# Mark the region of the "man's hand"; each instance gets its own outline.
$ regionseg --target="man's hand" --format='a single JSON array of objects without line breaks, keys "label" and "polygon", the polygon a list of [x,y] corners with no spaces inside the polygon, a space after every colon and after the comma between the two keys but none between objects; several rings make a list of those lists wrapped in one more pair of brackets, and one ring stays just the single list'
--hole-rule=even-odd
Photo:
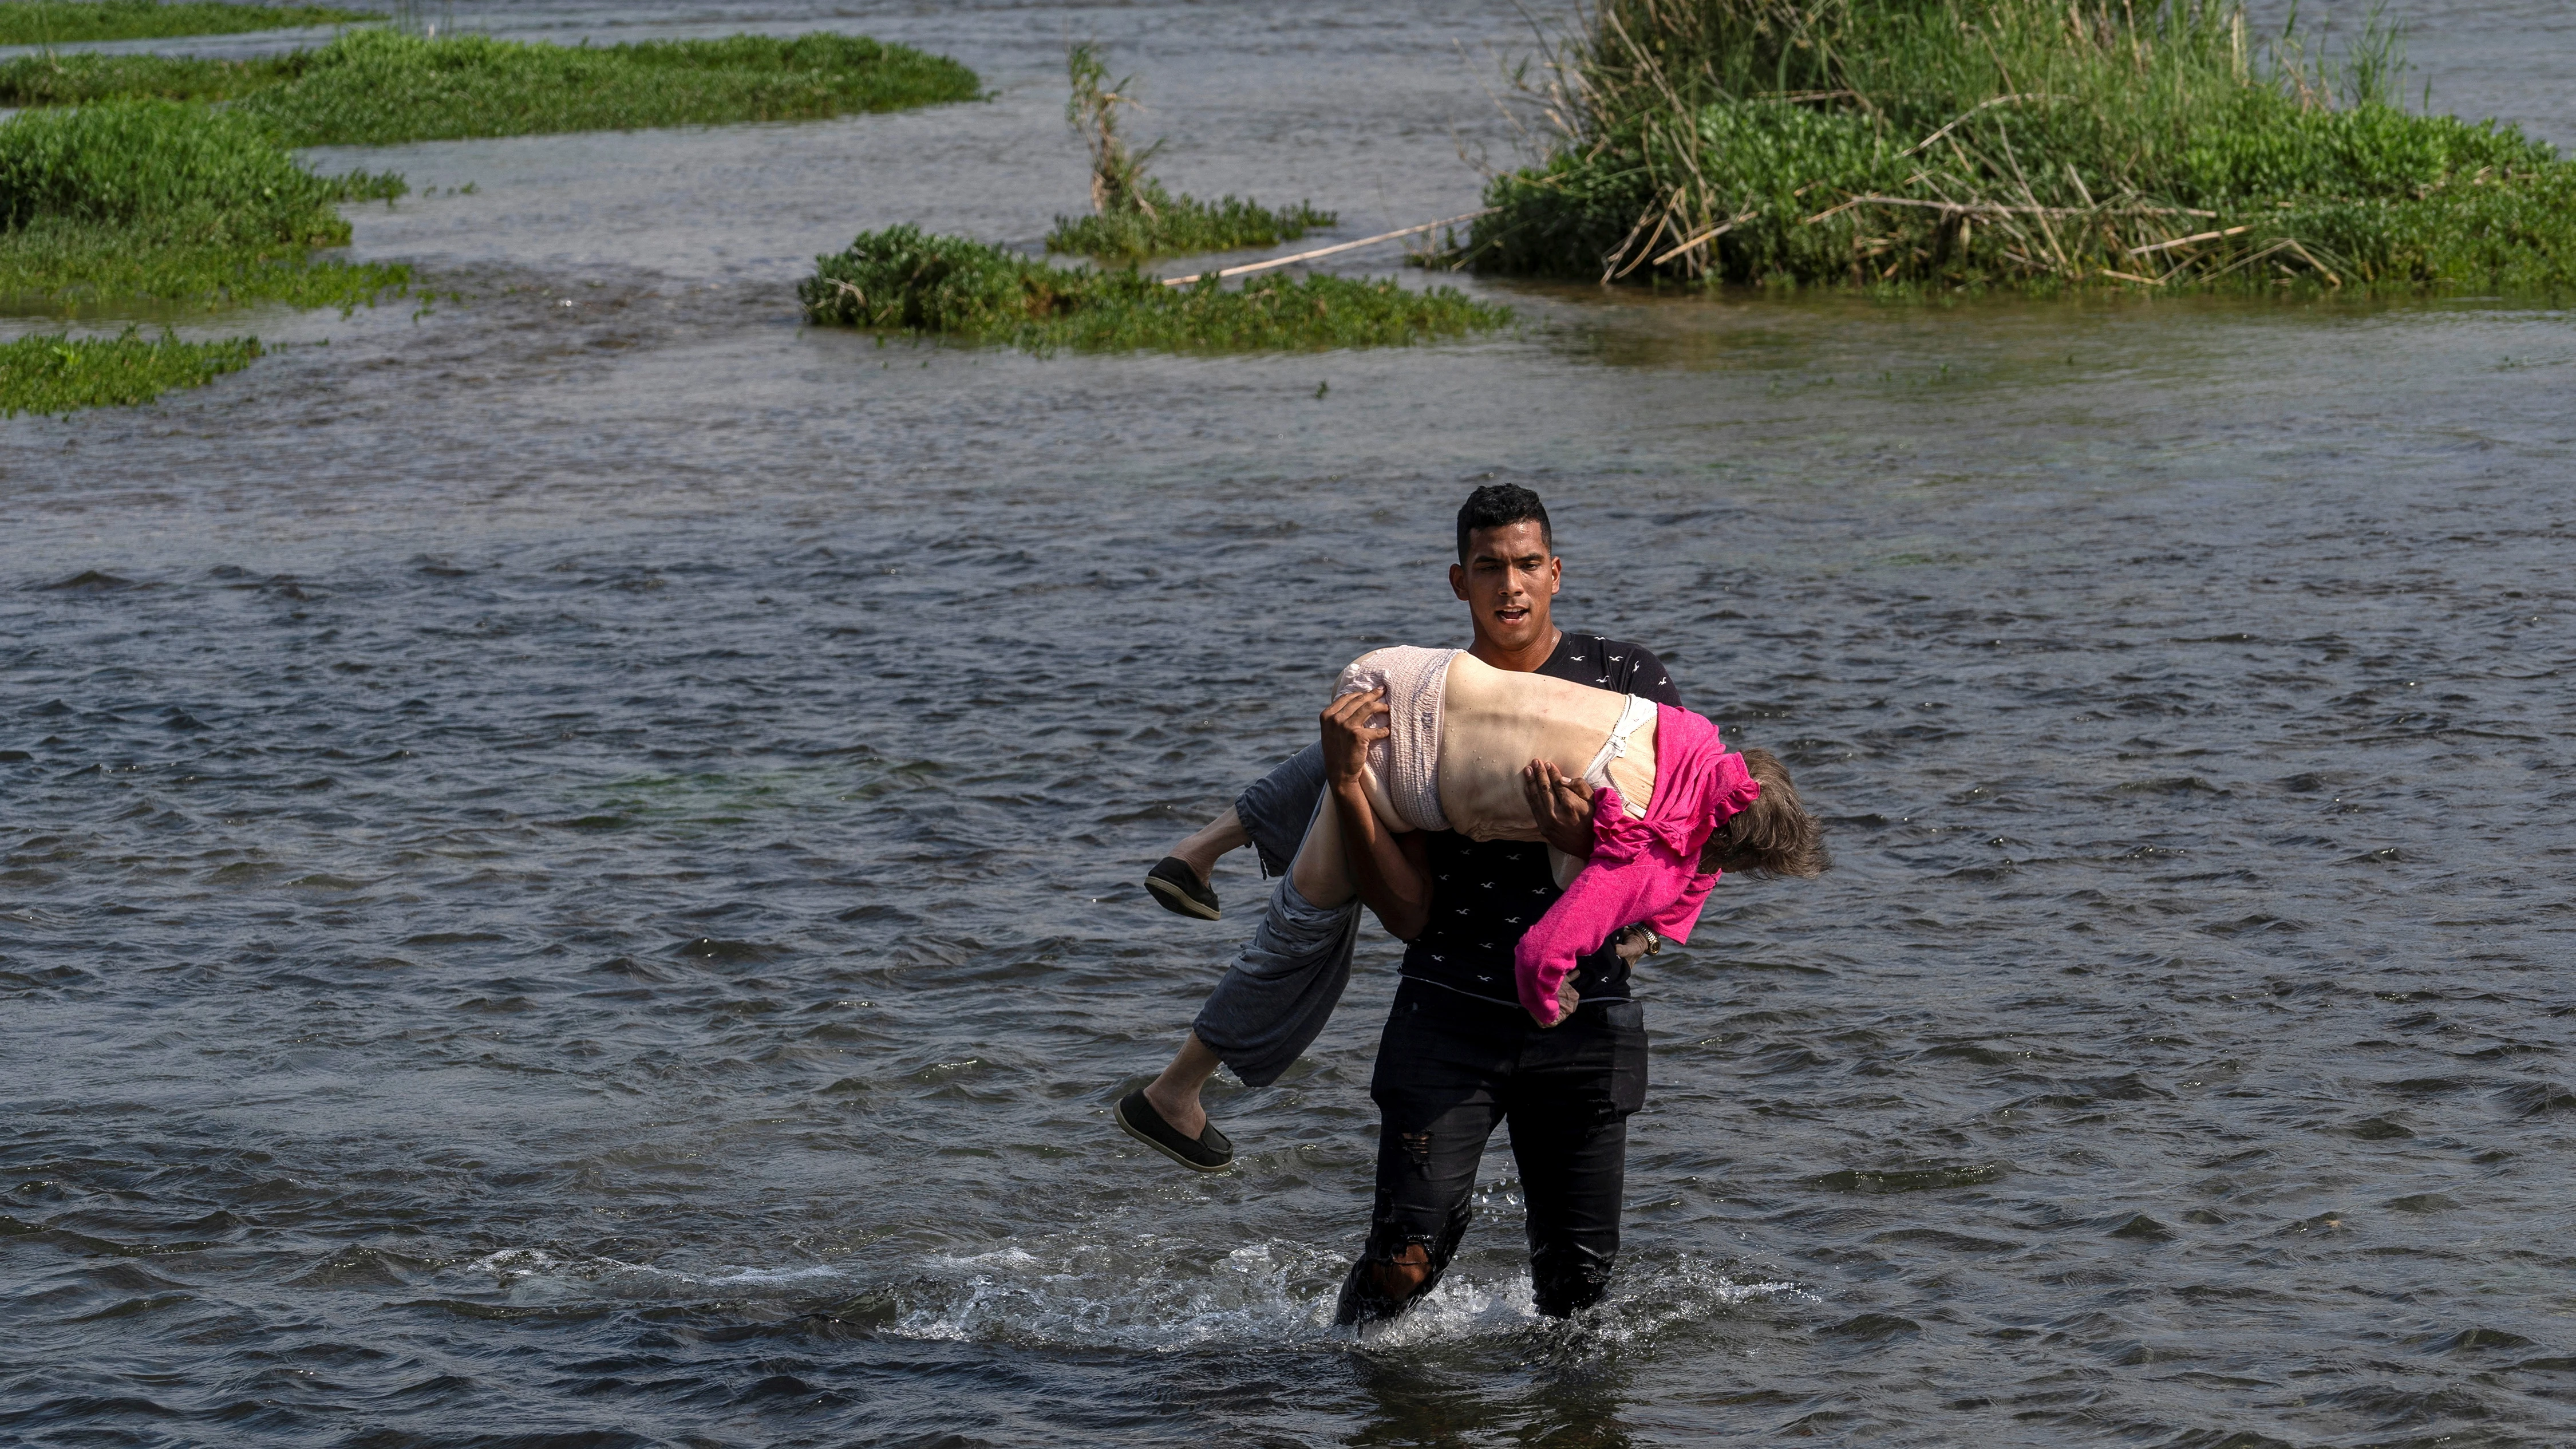
[{"label": "man's hand", "polygon": [[1571,1018],[1580,1003],[1580,997],[1574,986],[1574,979],[1570,974],[1560,985],[1555,1002],[1557,1014],[1553,1020],[1543,1020],[1538,1023],[1541,1027],[1550,1028],[1561,1025]]},{"label": "man's hand", "polygon": [[1534,759],[1522,770],[1522,788],[1537,828],[1548,845],[1577,860],[1588,860],[1593,850],[1592,810],[1594,790],[1587,781],[1565,775],[1550,761]]},{"label": "man's hand", "polygon": [[[1625,927],[1613,938],[1612,945],[1621,960],[1632,967],[1638,959],[1659,949],[1657,937],[1651,929],[1641,924]],[[1542,1027],[1560,1026],[1573,1015],[1581,999],[1575,988],[1573,975],[1569,975],[1561,984],[1556,999],[1557,1015],[1553,1021],[1540,1021]]]},{"label": "man's hand", "polygon": [[1644,924],[1633,924],[1622,929],[1613,939],[1613,947],[1624,964],[1633,967],[1640,958],[1660,951],[1660,943],[1655,932]]},{"label": "man's hand", "polygon": [[1389,725],[1373,722],[1383,717],[1384,688],[1340,696],[1320,713],[1321,739],[1328,780],[1334,787],[1360,781],[1367,765],[1367,746],[1392,734]]}]

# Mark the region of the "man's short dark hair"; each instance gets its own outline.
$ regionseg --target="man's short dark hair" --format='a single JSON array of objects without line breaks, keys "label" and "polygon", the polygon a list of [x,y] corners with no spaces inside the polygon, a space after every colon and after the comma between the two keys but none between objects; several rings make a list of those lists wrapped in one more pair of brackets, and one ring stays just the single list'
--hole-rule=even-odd
[{"label": "man's short dark hair", "polygon": [[1515,484],[1488,484],[1474,489],[1457,514],[1457,549],[1460,563],[1467,563],[1471,533],[1477,530],[1498,528],[1534,520],[1541,528],[1543,541],[1552,553],[1552,529],[1545,506],[1533,491]]}]

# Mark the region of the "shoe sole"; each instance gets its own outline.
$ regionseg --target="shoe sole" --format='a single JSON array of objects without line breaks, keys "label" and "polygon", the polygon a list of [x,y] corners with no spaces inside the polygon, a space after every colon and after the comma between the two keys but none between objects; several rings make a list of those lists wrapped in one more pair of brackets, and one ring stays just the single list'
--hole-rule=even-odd
[{"label": "shoe sole", "polygon": [[1231,1158],[1222,1163],[1210,1165],[1193,1162],[1132,1125],[1122,1112],[1113,1107],[1113,1118],[1122,1132],[1181,1166],[1202,1173],[1222,1172],[1234,1165]]},{"label": "shoe sole", "polygon": [[1203,920],[1214,921],[1220,919],[1220,910],[1207,906],[1191,897],[1177,885],[1162,879],[1148,877],[1145,882],[1146,887],[1165,908],[1179,914]]}]

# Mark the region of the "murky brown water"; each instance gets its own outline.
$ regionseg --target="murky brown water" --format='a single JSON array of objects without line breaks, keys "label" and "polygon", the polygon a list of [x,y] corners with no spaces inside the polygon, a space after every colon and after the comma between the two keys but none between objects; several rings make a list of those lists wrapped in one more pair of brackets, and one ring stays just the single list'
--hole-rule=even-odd
[{"label": "murky brown water", "polygon": [[[1145,77],[1175,186],[1340,206],[1347,235],[1468,209],[1478,181],[1457,150],[1509,143],[1480,86],[1521,23],[1505,6],[458,6],[504,33],[617,36],[841,25],[959,55],[1001,92],[992,103],[818,125],[440,144],[363,154],[439,192],[360,214],[361,250],[414,258],[468,304],[221,321],[289,344],[249,371],[153,408],[0,424],[0,1303],[0,1440],[174,1444],[1834,1443],[2551,1445],[2573,1441],[2568,952],[2576,331],[2565,312],[2474,301],[2412,306],[2081,303],[1912,309],[1489,287],[1528,319],[1513,335],[1436,349],[1283,358],[1031,357],[801,330],[787,292],[813,253],[898,220],[1027,242],[1083,196],[1054,68],[1067,38],[1098,38]],[[1108,1130],[1113,1093],[1160,1061],[1242,928],[1177,922],[1134,889],[1140,864],[1312,728],[1309,700],[1364,642],[1457,635],[1439,564],[1456,498],[1487,475],[1531,483],[1555,508],[1572,577],[1562,619],[1653,643],[1694,705],[1787,754],[1833,823],[1842,867],[1815,885],[1726,885],[1700,939],[1644,975],[1656,1081],[1634,1132],[1627,1263],[1612,1307],[1572,1329],[1532,1319],[1504,1153],[1457,1274],[1414,1321],[1360,1344],[1326,1327],[1332,1285],[1363,1227],[1374,1116],[1364,1089],[1394,953],[1372,933],[1356,994],[1309,1060],[1277,1087],[1219,1098],[1244,1166],[1186,1181]],[[2434,92],[2576,139],[2557,7],[2418,7]]]}]

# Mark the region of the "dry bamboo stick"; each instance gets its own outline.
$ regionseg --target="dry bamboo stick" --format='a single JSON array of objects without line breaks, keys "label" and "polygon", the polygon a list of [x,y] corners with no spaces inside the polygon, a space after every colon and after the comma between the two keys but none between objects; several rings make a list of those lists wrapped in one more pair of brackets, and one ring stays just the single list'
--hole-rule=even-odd
[{"label": "dry bamboo stick", "polygon": [[2339,277],[2310,253],[2294,239],[2285,239],[2284,244],[2326,277],[2331,286],[2339,289],[2341,284]]},{"label": "dry bamboo stick", "polygon": [[1904,152],[1899,153],[1900,158],[1911,156],[1931,146],[1958,126],[1985,110],[1994,106],[2028,100],[2056,100],[2054,96],[2043,93],[2009,94],[1993,98],[1979,104]]},{"label": "dry bamboo stick", "polygon": [[2285,250],[2294,243],[2276,242],[2270,246],[2230,264],[2205,277],[2203,281],[2214,281],[2241,269],[2257,264]]},{"label": "dry bamboo stick", "polygon": [[[2069,260],[2048,222],[2047,210],[2041,207],[2010,145],[2008,133],[1999,136],[2026,201],[2032,206],[2034,218],[2058,263],[2058,271],[2080,278],[2080,272]],[[2093,215],[2093,209],[2088,207],[2081,215]]]},{"label": "dry bamboo stick", "polygon": [[2205,232],[2130,249],[2125,254],[2133,257],[2204,241],[2215,240],[2240,234],[2251,229],[2250,225],[2231,228],[2225,230]]},{"label": "dry bamboo stick", "polygon": [[1685,252],[1705,244],[1729,232],[1734,227],[1756,216],[1757,212],[1748,210],[1731,218],[1726,222],[1653,258],[1650,264],[1658,266]]},{"label": "dry bamboo stick", "polygon": [[1655,212],[1651,208],[1642,213],[1618,248],[1607,257],[1601,283],[1606,286],[1614,277],[1620,263],[1646,228],[1648,221],[1654,218]]},{"label": "dry bamboo stick", "polygon": [[1210,275],[1220,279],[1237,275],[1270,269],[1424,232],[1489,215],[1501,208],[1487,208],[1477,212],[1391,231],[1373,236],[1277,258],[1225,268],[1215,272],[1163,279],[1164,286],[1177,286],[1195,283]]}]

